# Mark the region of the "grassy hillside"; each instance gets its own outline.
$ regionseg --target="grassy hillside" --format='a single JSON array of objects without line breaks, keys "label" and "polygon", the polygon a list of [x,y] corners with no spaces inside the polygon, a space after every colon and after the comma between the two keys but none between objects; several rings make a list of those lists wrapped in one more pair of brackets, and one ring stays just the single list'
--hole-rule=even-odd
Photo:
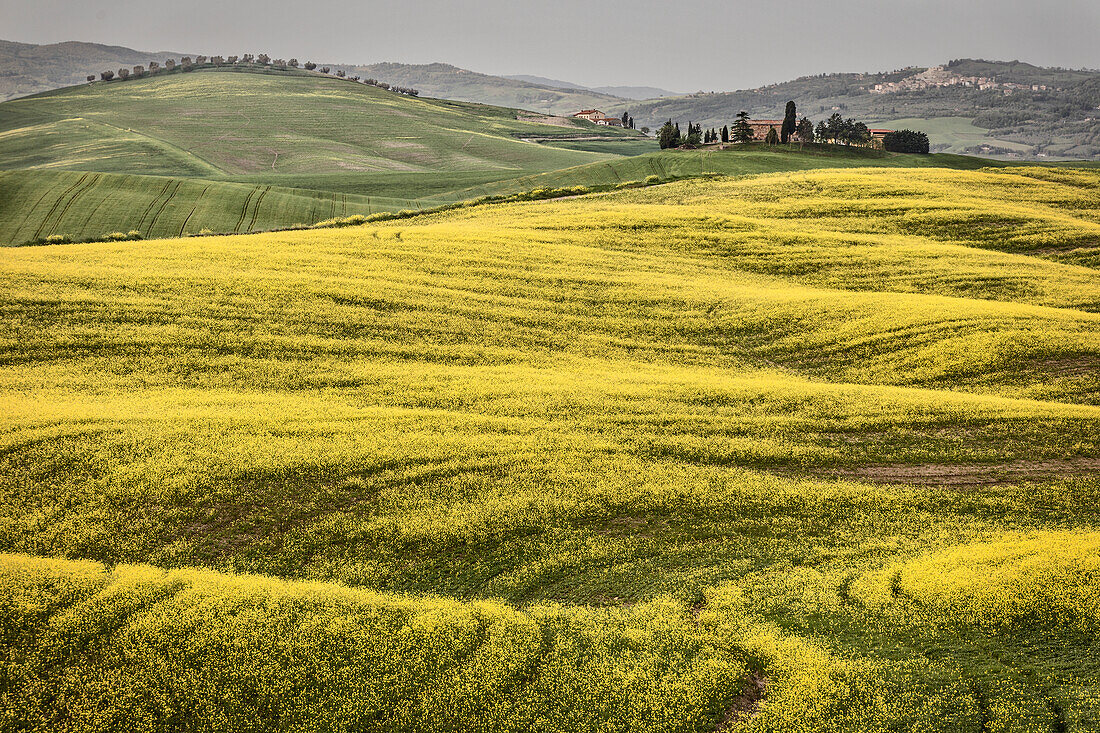
[{"label": "grassy hillside", "polygon": [[430,99],[410,98],[365,85],[303,72],[240,73],[228,69],[166,74],[148,78],[73,87],[0,104],[0,166],[6,169],[40,167],[76,170],[204,176],[268,173],[297,174],[349,172],[512,170],[547,170],[600,159],[598,154],[554,148],[522,140],[529,137],[552,138],[580,134],[620,138],[628,133],[581,123],[570,128],[519,121],[515,110]]},{"label": "grassy hillside", "polygon": [[1,250],[3,357],[0,363],[0,549],[13,554],[0,558],[0,678],[12,727],[67,730],[197,728],[356,730],[767,731],[1088,731],[1100,724],[1096,561],[1100,459],[1099,171],[1033,168],[977,171],[864,169],[791,172],[723,180],[699,180],[564,200],[484,206],[361,228]]},{"label": "grassy hillside", "polygon": [[975,157],[944,154],[920,155],[891,154],[878,150],[831,145],[769,146],[761,144],[732,145],[723,150],[715,146],[693,151],[667,150],[513,178],[472,186],[446,194],[441,197],[461,200],[484,195],[499,195],[544,188],[556,188],[572,186],[603,186],[642,181],[651,175],[663,180],[711,174],[738,175],[830,168],[874,167],[901,168],[937,167],[969,170],[999,164],[994,161]]},{"label": "grassy hillside", "polygon": [[238,233],[267,230],[299,224],[312,224],[329,218],[428,207],[432,202],[282,188],[266,185],[129,175],[36,170],[0,172],[0,244],[19,244],[58,235],[76,241],[99,238],[111,233],[136,230],[144,236],[164,238],[209,231]]}]

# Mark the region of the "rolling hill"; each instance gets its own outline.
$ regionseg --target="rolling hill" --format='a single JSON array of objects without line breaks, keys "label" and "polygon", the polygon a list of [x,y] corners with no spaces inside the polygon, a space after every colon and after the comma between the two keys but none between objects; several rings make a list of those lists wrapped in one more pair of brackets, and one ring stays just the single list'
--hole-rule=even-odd
[{"label": "rolling hill", "polygon": [[[134,229],[146,236],[166,236],[201,231],[246,231],[312,223],[335,216],[429,207],[437,194],[482,183],[633,154],[653,146],[638,133],[485,105],[406,96],[331,76],[271,68],[207,67],[188,72],[179,69],[139,79],[80,85],[0,103],[0,170],[8,171],[0,198],[0,241],[10,244],[52,235],[83,239]],[[144,216],[153,206],[161,216]]]},{"label": "rolling hill", "polygon": [[561,200],[480,206],[346,229],[0,249],[0,622],[0,681],[9,728],[23,730],[360,730],[857,732],[1090,731],[1100,722],[1100,565],[1100,268],[1100,170],[1028,167],[978,170],[854,168],[701,179]]},{"label": "rolling hill", "polygon": [[262,173],[392,172],[551,169],[601,158],[596,154],[545,146],[528,141],[586,136],[614,139],[631,138],[630,132],[571,121],[564,126],[522,121],[523,111],[433,99],[408,97],[350,81],[304,72],[223,68],[161,74],[146,78],[78,86],[0,103],[0,169],[47,167],[56,169],[208,176]]},{"label": "rolling hill", "polygon": [[485,183],[442,194],[438,197],[447,200],[462,200],[484,196],[499,196],[537,189],[577,186],[599,187],[641,182],[653,176],[662,181],[683,178],[717,175],[737,176],[786,171],[835,168],[877,167],[894,168],[918,168],[931,167],[970,170],[1006,164],[976,157],[947,154],[916,155],[896,154],[873,149],[825,144],[810,144],[799,146],[767,146],[761,142],[726,147],[710,146],[695,150],[665,150]]}]

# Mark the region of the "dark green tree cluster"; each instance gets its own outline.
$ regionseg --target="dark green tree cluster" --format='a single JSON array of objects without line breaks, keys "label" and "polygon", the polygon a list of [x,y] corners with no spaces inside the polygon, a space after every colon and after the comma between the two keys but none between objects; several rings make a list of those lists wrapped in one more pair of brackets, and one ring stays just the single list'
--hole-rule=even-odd
[{"label": "dark green tree cluster", "polygon": [[658,130],[658,138],[661,149],[666,149],[684,146],[696,147],[704,143],[704,135],[701,125],[689,122],[686,135],[682,133],[678,124],[669,120]]},{"label": "dark green tree cluster", "polygon": [[871,139],[870,131],[864,123],[856,121],[850,118],[844,119],[839,113],[835,112],[826,120],[818,123],[816,130],[816,136],[819,141],[848,145],[867,145]]},{"label": "dark green tree cluster", "polygon": [[887,133],[884,138],[883,143],[885,150],[891,152],[914,153],[925,154],[929,153],[929,137],[923,132],[905,129]]}]

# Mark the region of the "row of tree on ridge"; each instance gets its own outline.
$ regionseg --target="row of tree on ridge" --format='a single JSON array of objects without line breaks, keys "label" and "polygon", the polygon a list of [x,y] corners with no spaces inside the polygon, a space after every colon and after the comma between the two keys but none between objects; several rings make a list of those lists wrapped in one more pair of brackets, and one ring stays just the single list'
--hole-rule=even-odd
[{"label": "row of tree on ridge", "polygon": [[[862,146],[870,145],[874,137],[865,123],[834,113],[827,119],[815,124],[807,117],[798,118],[795,101],[787,101],[784,118],[778,130],[772,125],[763,139],[766,144],[775,145],[793,142],[815,142]],[[747,143],[757,139],[747,111],[740,111],[732,125],[716,129],[703,130],[700,125],[689,122],[685,134],[670,118],[658,131],[657,135],[661,149],[684,147],[692,148],[713,143]],[[883,146],[887,151],[929,153],[929,141],[925,133],[908,130],[890,132],[883,136]]]},{"label": "row of tree on ridge", "polygon": [[[190,71],[197,67],[248,66],[268,67],[285,70],[303,68],[309,71],[317,71],[323,74],[330,74],[333,70],[327,66],[318,67],[316,63],[309,61],[302,64],[296,59],[272,59],[266,54],[247,54],[224,57],[219,55],[210,57],[199,55],[193,59],[189,56],[183,56],[178,64],[174,59],[167,59],[162,67],[157,61],[150,61],[148,67],[138,65],[131,68],[122,67],[117,72],[110,70],[100,72],[99,77],[102,81],[122,80],[144,77],[164,71],[172,71],[178,67],[185,71]],[[410,96],[419,96],[418,89],[394,85],[372,78],[362,79],[359,75],[348,77],[344,70],[337,70],[334,76]],[[87,76],[87,82],[93,82],[97,79],[95,74]]]}]

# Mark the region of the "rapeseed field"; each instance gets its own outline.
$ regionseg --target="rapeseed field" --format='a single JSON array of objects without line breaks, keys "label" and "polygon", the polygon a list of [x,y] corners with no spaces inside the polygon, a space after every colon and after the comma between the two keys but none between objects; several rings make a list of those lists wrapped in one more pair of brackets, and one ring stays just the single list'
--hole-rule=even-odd
[{"label": "rapeseed field", "polygon": [[698,180],[557,200],[488,205],[336,229],[2,249],[3,316],[0,417],[0,730],[1082,731],[1100,728],[1100,516],[1100,272],[1100,172],[1017,168],[978,171],[851,169]]}]

